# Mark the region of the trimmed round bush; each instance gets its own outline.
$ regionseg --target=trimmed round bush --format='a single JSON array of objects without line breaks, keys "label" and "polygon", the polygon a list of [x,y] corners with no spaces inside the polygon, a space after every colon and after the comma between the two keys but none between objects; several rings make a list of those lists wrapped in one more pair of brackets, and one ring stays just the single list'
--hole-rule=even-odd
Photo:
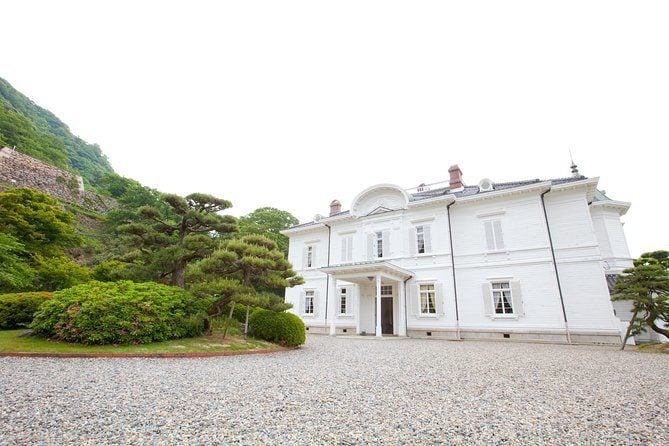
[{"label": "trimmed round bush", "polygon": [[36,314],[31,326],[35,334],[58,340],[92,345],[113,344],[141,344],[201,335],[205,327],[204,321],[212,300],[197,298],[181,288],[149,282],[145,283],[135,283],[130,281],[108,282],[93,281],[56,292],[54,298],[44,303]]},{"label": "trimmed round bush", "polygon": [[293,347],[298,346],[304,343],[306,339],[306,332],[304,323],[299,317],[293,314],[284,312],[278,313],[267,310],[257,309],[250,315],[249,324],[249,333],[254,337],[289,347]]},{"label": "trimmed round bush", "polygon": [[13,329],[30,323],[33,319],[34,315],[42,304],[47,300],[53,298],[53,293],[49,292],[25,292],[21,293],[4,294],[0,295],[0,329]]}]

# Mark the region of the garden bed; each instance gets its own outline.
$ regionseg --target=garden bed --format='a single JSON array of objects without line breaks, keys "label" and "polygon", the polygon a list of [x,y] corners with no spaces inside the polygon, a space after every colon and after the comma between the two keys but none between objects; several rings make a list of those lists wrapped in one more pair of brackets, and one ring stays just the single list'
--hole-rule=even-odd
[{"label": "garden bed", "polygon": [[260,353],[269,353],[288,349],[275,344],[251,338],[244,339],[240,336],[227,336],[224,340],[221,333],[215,332],[211,335],[138,345],[114,345],[90,346],[54,341],[34,336],[20,336],[26,333],[27,329],[0,330],[0,356],[32,356],[55,357],[194,357],[221,356]]}]

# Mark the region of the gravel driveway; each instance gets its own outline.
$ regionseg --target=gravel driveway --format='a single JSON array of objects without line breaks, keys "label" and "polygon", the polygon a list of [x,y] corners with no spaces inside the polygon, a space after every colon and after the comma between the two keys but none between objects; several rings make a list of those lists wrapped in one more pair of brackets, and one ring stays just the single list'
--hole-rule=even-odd
[{"label": "gravel driveway", "polygon": [[644,354],[607,347],[396,339],[385,340],[349,339],[311,336],[303,349],[279,354],[198,359],[70,359],[0,358],[0,444],[223,444],[473,444],[669,444],[669,355]]}]

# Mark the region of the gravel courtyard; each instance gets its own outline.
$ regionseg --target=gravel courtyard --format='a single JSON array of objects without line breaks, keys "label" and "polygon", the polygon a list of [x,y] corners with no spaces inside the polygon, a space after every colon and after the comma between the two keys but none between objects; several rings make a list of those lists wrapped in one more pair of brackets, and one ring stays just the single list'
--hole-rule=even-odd
[{"label": "gravel courtyard", "polygon": [[306,345],[299,350],[277,354],[197,359],[70,359],[0,358],[0,445],[41,444],[407,444],[669,444],[669,355],[624,352],[612,347],[415,340],[388,340],[350,339],[310,336]]}]

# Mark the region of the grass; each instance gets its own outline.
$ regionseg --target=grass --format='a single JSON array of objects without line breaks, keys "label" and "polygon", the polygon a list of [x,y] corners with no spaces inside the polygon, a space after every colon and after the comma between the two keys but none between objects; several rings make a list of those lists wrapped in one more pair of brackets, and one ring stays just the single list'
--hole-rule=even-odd
[{"label": "grass", "polygon": [[637,346],[637,351],[647,353],[660,353],[669,354],[669,343],[645,343]]},{"label": "grass", "polygon": [[200,353],[204,353],[251,350],[262,350],[278,348],[275,344],[251,338],[245,339],[241,336],[228,336],[223,340],[221,332],[214,332],[212,335],[139,345],[118,345],[90,346],[54,341],[34,336],[20,337],[28,330],[24,329],[0,330],[0,353],[11,352],[34,353],[65,353],[70,354],[74,353],[89,354],[103,353],[126,354]]}]

